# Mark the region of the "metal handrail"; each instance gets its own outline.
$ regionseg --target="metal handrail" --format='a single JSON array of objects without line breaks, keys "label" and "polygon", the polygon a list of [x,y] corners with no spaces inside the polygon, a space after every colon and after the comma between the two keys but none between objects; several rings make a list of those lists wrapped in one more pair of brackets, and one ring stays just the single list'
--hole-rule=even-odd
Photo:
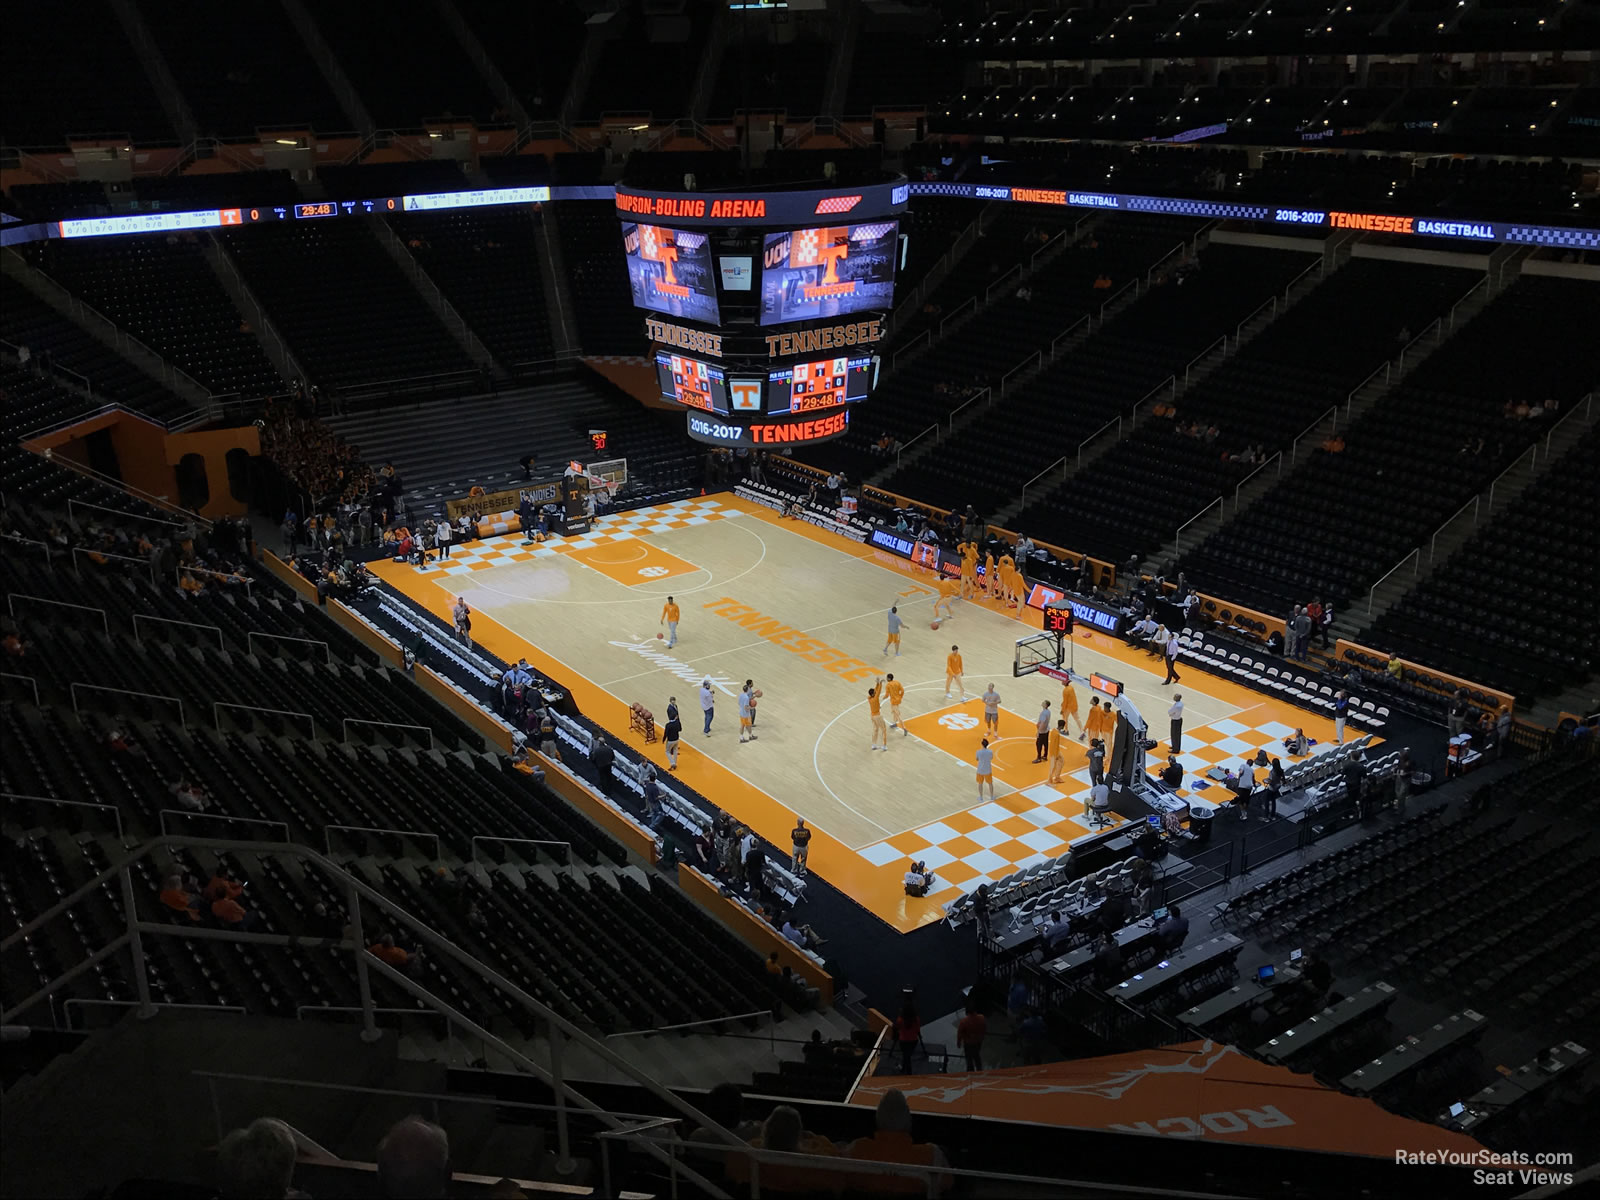
[{"label": "metal handrail", "polygon": [[341,824],[332,824],[323,826],[325,837],[325,846],[331,857],[331,831],[337,830],[342,831],[384,834],[393,834],[402,836],[432,838],[435,843],[434,856],[436,860],[440,858],[442,841],[439,835],[428,831],[345,825]]},{"label": "metal handrail", "polygon": [[1316,273],[1320,275],[1325,271],[1325,261],[1323,255],[1317,255],[1309,266],[1299,274],[1286,285],[1282,294],[1283,305],[1287,306],[1289,302],[1289,297],[1293,290],[1309,275]]},{"label": "metal handrail", "polygon": [[475,835],[470,840],[470,861],[475,864],[479,863],[478,852],[478,842],[485,841],[542,846],[562,846],[567,852],[567,862],[571,862],[572,845],[569,841],[507,837],[495,835]]},{"label": "metal handrail", "polygon": [[1006,392],[1007,381],[1014,375],[1022,371],[1031,364],[1036,364],[1042,367],[1043,359],[1042,351],[1036,350],[1025,358],[1001,377],[999,388],[999,395],[1004,396]]},{"label": "metal handrail", "polygon": [[931,343],[932,335],[931,328],[925,328],[908,342],[897,349],[891,357],[891,369],[898,369],[898,365],[901,355],[907,353],[921,345]]},{"label": "metal handrail", "polygon": [[103,803],[63,799],[10,792],[0,792],[0,799],[13,800],[22,800],[68,806],[108,810],[112,813],[115,823],[119,842],[123,839],[124,833],[120,810],[117,806]]},{"label": "metal handrail", "polygon": [[[397,1007],[374,1006],[370,1011],[376,1015],[396,1015],[425,1017],[436,1020],[449,1020],[444,1015],[426,1007],[403,1008]],[[303,1005],[295,1007],[295,1020],[304,1020],[307,1012],[318,1014],[363,1014],[367,1011],[360,1006],[334,1006]]]},{"label": "metal handrail", "polygon": [[78,566],[78,554],[97,555],[103,559],[113,559],[137,564],[149,570],[152,584],[156,583],[156,566],[153,560],[118,554],[96,549],[81,547],[70,547],[74,572],[81,576],[82,573]]},{"label": "metal handrail", "polygon": [[20,680],[28,683],[32,689],[35,708],[39,705],[39,695],[37,682],[33,677],[7,672],[0,672],[0,678]]},{"label": "metal handrail", "polygon": [[1444,319],[1448,321],[1448,328],[1452,333],[1455,328],[1458,310],[1471,299],[1480,288],[1487,290],[1490,282],[1489,275],[1486,275],[1456,301]]},{"label": "metal handrail", "polygon": [[344,744],[349,744],[349,725],[354,724],[411,730],[420,730],[428,734],[427,749],[433,750],[435,741],[432,728],[402,723],[349,718],[343,718],[341,739]]},{"label": "metal handrail", "polygon": [[1042,471],[1032,478],[1024,483],[1021,492],[1020,503],[1025,506],[1028,488],[1046,476],[1055,472],[1056,468],[1061,467],[1068,461],[1067,456],[1063,456],[1053,462]]},{"label": "metal handrail", "polygon": [[1059,242],[1063,242],[1076,228],[1076,223],[1072,230],[1061,230],[1051,237],[1029,256],[1028,271],[1032,273],[1038,269],[1040,256],[1052,250]]},{"label": "metal handrail", "polygon": [[1595,393],[1591,391],[1575,402],[1569,411],[1559,418],[1551,427],[1544,439],[1545,450],[1548,457],[1551,442],[1555,434],[1565,422],[1577,415],[1580,410],[1587,416],[1591,408]]},{"label": "metal handrail", "polygon": [[[126,522],[151,522],[157,525],[173,525],[181,530],[188,522],[171,522],[164,517],[152,517],[141,512],[126,512],[122,509],[110,509],[102,504],[97,504],[93,501],[82,501],[76,498],[67,498],[67,515],[71,515],[74,504],[81,509],[98,509]],[[80,424],[79,420],[69,424]],[[123,405],[113,405],[118,408]]]},{"label": "metal handrail", "polygon": [[1438,341],[1442,336],[1442,324],[1443,318],[1436,318],[1423,331],[1415,336],[1400,352],[1397,362],[1397,369],[1403,374],[1405,370],[1407,355],[1426,338],[1433,334]]},{"label": "metal handrail", "polygon": [[1220,495],[1209,503],[1181,526],[1177,530],[1174,537],[1174,552],[1181,552],[1182,536],[1184,530],[1208,514],[1211,508],[1223,505],[1225,497]]},{"label": "metal handrail", "polygon": [[220,709],[226,708],[303,718],[307,721],[311,737],[315,738],[315,721],[311,714],[294,710],[281,710],[229,702],[213,702],[213,726],[221,732]]},{"label": "metal handrail", "polygon": [[1298,447],[1301,441],[1315,431],[1326,420],[1332,417],[1335,431],[1337,429],[1338,421],[1339,406],[1335,405],[1321,414],[1292,440],[1290,451],[1290,460],[1291,464],[1297,461],[1298,453]]},{"label": "metal handrail", "polygon": [[902,444],[896,452],[896,466],[900,463],[901,457],[911,446],[929,433],[934,433],[936,443],[939,439],[940,426],[937,422],[923,430],[908,441]]},{"label": "metal handrail", "polygon": [[1228,338],[1225,333],[1204,349],[1185,365],[1183,380],[1187,389],[1191,369],[1204,359],[1208,357],[1220,344],[1226,353]]},{"label": "metal handrail", "polygon": [[1092,434],[1079,443],[1076,452],[1077,464],[1081,467],[1084,448],[1097,439],[1108,429],[1115,425],[1120,436],[1123,417],[1119,414],[1104,424]]},{"label": "metal handrail", "polygon": [[1344,406],[1347,414],[1353,405],[1355,397],[1381,374],[1386,384],[1391,380],[1392,362],[1386,361],[1376,368],[1359,384],[1348,395]]},{"label": "metal handrail", "polygon": [[1144,282],[1146,286],[1150,286],[1156,274],[1175,256],[1180,257],[1187,251],[1188,241],[1181,241],[1167,252],[1151,266],[1144,276]]},{"label": "metal handrail", "polygon": [[1475,495],[1435,530],[1430,538],[1429,547],[1429,563],[1434,562],[1436,553],[1436,545],[1439,535],[1469,508],[1473,509],[1473,523],[1475,527],[1479,519],[1480,495]]},{"label": "metal handrail", "polygon": [[1013,266],[985,287],[984,294],[984,301],[986,305],[992,303],[992,298],[995,290],[1008,286],[1013,276],[1020,278],[1023,266],[1019,263]]},{"label": "metal handrail", "polygon": [[1103,302],[1098,311],[1098,325],[1103,326],[1107,319],[1107,310],[1121,299],[1124,293],[1133,288],[1136,294],[1141,282],[1135,279],[1127,282]]},{"label": "metal handrail", "polygon": [[[70,1019],[69,1015],[74,1005],[85,1006],[140,1007],[140,1002],[119,1000],[72,997],[63,1002],[62,1011],[68,1031],[75,1031],[75,1027]],[[152,1002],[151,1007],[157,1009],[203,1010],[247,1014],[248,1010],[244,1006],[238,1005],[205,1004],[166,1002]]]},{"label": "metal handrail", "polygon": [[[965,400],[948,414],[949,427],[953,431],[957,415],[973,404],[987,397],[985,407],[992,405],[994,398],[992,388],[984,387]],[[937,429],[937,424],[932,428]]]},{"label": "metal handrail", "polygon": [[80,688],[162,701],[177,705],[180,718],[180,727],[186,730],[187,726],[183,701],[179,698],[130,690],[80,682],[73,682],[68,685],[75,715],[79,715],[79,703],[76,690]]},{"label": "metal handrail", "polygon": [[1524,459],[1531,456],[1533,465],[1537,464],[1538,458],[1539,442],[1535,441],[1519,455],[1492,480],[1487,490],[1489,512],[1493,512],[1495,500],[1494,494],[1496,488],[1510,472],[1518,468]]},{"label": "metal handrail", "polygon": [[1419,546],[1409,553],[1398,563],[1375,582],[1369,593],[1369,600],[1367,612],[1370,617],[1375,603],[1375,594],[1378,589],[1389,578],[1414,559],[1416,560],[1413,569],[1414,576],[1420,565],[1420,555],[1421,547]]},{"label": "metal handrail", "polygon": [[1157,394],[1163,391],[1170,391],[1169,399],[1175,404],[1177,396],[1177,384],[1175,375],[1170,375],[1133,404],[1128,413],[1130,428],[1135,427],[1139,410],[1149,401],[1153,400]]},{"label": "metal handrail", "polygon": [[52,549],[49,543],[42,540],[26,538],[11,534],[0,535],[0,540],[20,544],[38,546],[44,550],[47,567],[53,572]]},{"label": "metal handrail", "polygon": [[1061,341],[1068,338],[1074,334],[1079,326],[1091,323],[1091,315],[1086,313],[1075,321],[1064,331],[1052,339],[1050,349],[1050,356],[1053,362],[1060,352],[1059,347]]},{"label": "metal handrail", "polygon": [[253,640],[258,637],[267,639],[291,641],[314,645],[321,645],[325,650],[325,664],[332,664],[331,648],[325,640],[295,637],[288,635],[278,635],[251,630],[247,632],[247,646],[253,654]]},{"label": "metal handrail", "polygon": [[1270,308],[1275,318],[1279,301],[1279,297],[1275,294],[1237,324],[1233,339],[1236,350],[1242,338],[1242,331],[1244,327],[1259,317],[1264,310]]},{"label": "metal handrail", "polygon": [[143,620],[194,628],[212,630],[217,636],[219,651],[223,649],[224,643],[223,633],[219,626],[184,621],[141,613],[133,613],[132,618],[136,642],[142,642],[139,633],[139,622]]},{"label": "metal handrail", "polygon": [[[184,837],[171,837],[145,842],[0,941],[0,951],[7,950],[117,875],[121,875],[128,931],[57,980],[0,1014],[6,1023],[68,981],[127,945],[133,950],[134,979],[142,1008],[150,1003],[140,935],[182,936],[281,946],[294,941],[285,936],[177,926],[138,921],[131,868],[132,863],[177,849],[244,850],[260,854],[296,856],[309,861],[346,888],[354,932],[357,977],[365,1012],[371,1009],[370,974],[374,971],[494,1047],[509,1060],[552,1087],[556,1094],[558,1138],[562,1160],[570,1162],[566,1105],[569,1100],[615,1128],[621,1122],[567,1083],[561,1060],[562,1035],[578,1042],[677,1112],[700,1125],[729,1147],[742,1144],[737,1136],[537,999],[499,972],[467,954],[378,891],[316,851],[295,843],[267,844]],[[409,927],[418,938],[545,1022],[551,1032],[548,1066],[535,1061],[399,971],[364,951],[359,904],[362,898],[385,912],[398,924]],[[695,1172],[687,1172],[690,1180],[714,1195],[724,1194]],[[664,1152],[648,1146],[644,1150],[670,1166],[671,1158]],[[370,1041],[378,1034],[369,1018],[362,1036]]]},{"label": "metal handrail", "polygon": [[763,1009],[750,1012],[671,1025],[655,1027],[650,1029],[624,1031],[607,1035],[605,1040],[617,1040],[627,1038],[647,1036],[657,1033],[682,1031],[709,1025],[718,1025],[730,1022],[762,1017],[773,1019],[772,1009]]},{"label": "metal handrail", "polygon": [[104,609],[98,607],[71,603],[25,593],[7,593],[7,604],[9,616],[16,619],[15,600],[19,599],[30,600],[60,607],[67,607],[85,611],[97,612],[102,618],[102,633],[109,637],[109,623]]},{"label": "metal handrail", "polygon": [[[185,517],[185,522],[162,522],[176,525],[191,524],[200,529],[210,529],[213,522],[178,506],[163,496],[158,496],[64,456],[53,457],[49,460],[55,465],[67,468],[155,507]],[[162,519],[108,509],[106,511],[117,512],[121,519],[158,521]],[[121,405],[111,405],[101,411],[119,410],[147,420],[143,415]],[[86,419],[81,416],[62,424],[60,428],[68,428]],[[86,504],[90,502],[69,500],[69,513],[73,503]],[[30,439],[43,436],[42,432],[29,435]]]},{"label": "metal handrail", "polygon": [[946,326],[969,308],[976,311],[977,301],[975,296],[969,296],[965,301],[941,319],[938,328],[938,336],[942,339],[945,335]]},{"label": "metal handrail", "polygon": [[249,818],[220,813],[199,812],[186,809],[163,809],[158,811],[158,827],[163,835],[167,834],[165,817],[170,814],[187,818],[219,820],[238,823],[248,823],[281,827],[284,831],[286,841],[291,833],[287,822],[263,818]]},{"label": "metal handrail", "polygon": [[207,575],[233,583],[242,583],[245,587],[247,597],[253,596],[253,585],[255,581],[248,576],[242,575],[236,572],[220,572],[191,565],[181,565],[174,568],[174,577],[175,585],[181,586],[181,578],[186,573],[192,575]]},{"label": "metal handrail", "polygon": [[1277,474],[1281,479],[1282,473],[1282,451],[1278,451],[1259,465],[1239,482],[1235,489],[1234,498],[1234,510],[1237,515],[1240,501],[1240,494],[1244,485],[1276,460],[1279,464]]}]

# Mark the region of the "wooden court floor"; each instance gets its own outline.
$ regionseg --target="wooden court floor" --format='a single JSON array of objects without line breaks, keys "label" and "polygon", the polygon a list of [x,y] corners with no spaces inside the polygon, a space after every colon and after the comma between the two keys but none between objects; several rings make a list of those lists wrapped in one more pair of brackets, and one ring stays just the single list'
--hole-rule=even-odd
[{"label": "wooden court floor", "polygon": [[[814,827],[810,868],[902,932],[939,918],[945,901],[1049,855],[1087,834],[1085,748],[1073,730],[1063,782],[1047,784],[1047,765],[1033,763],[1034,721],[1044,700],[1060,711],[1062,687],[1041,675],[1013,678],[1014,643],[1037,630],[1038,613],[1006,611],[989,599],[956,601],[954,618],[931,630],[934,591],[928,573],[897,557],[849,541],[725,493],[604,517],[585,537],[526,547],[516,533],[453,548],[451,559],[426,571],[385,560],[371,564],[376,574],[443,617],[460,594],[473,606],[475,639],[507,661],[523,658],[570,687],[583,713],[666,771],[664,752],[628,732],[628,705],[639,701],[661,718],[675,695],[685,726],[679,773],[686,782],[784,851],[797,814]],[[1165,687],[1158,661],[1102,634],[1079,634],[1069,663],[1082,675],[1096,670],[1122,681],[1160,745],[1150,758],[1158,766],[1169,752],[1167,710],[1176,691],[1186,704],[1182,760],[1193,803],[1221,792],[1198,776],[1216,763],[1235,763],[1300,726],[1326,750],[1333,722],[1194,669]],[[905,685],[904,728],[890,730],[887,751],[871,751],[867,690],[889,671]],[[973,756],[983,734],[981,692],[992,681],[1002,697],[993,800],[978,797]],[[737,693],[748,678],[761,690],[753,742],[739,742]],[[924,860],[937,876],[928,898],[907,898],[900,881],[911,857]],[[945,659],[953,644],[961,648],[968,699],[945,698]],[[887,611],[896,604],[905,620],[900,655],[885,655]],[[682,609],[677,644],[668,650],[660,617],[668,594]],[[710,678],[717,698],[711,732],[705,736],[697,693],[703,678]],[[1078,686],[1080,713],[1087,710],[1092,693]]]}]

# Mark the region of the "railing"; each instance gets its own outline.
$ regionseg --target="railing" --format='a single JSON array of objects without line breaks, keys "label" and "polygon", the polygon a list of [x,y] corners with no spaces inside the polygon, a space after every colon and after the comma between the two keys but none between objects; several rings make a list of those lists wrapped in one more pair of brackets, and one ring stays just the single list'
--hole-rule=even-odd
[{"label": "railing", "polygon": [[625,1031],[607,1035],[606,1041],[637,1037],[643,1037],[666,1032],[679,1032],[714,1025],[719,1025],[756,1018],[774,1019],[771,1009],[763,1009],[750,1012],[665,1026],[654,1027],[650,1029]]},{"label": "railing", "polygon": [[181,565],[174,568],[174,583],[180,587],[183,574],[209,576],[230,583],[243,585],[247,596],[253,595],[253,580],[246,576],[231,572],[221,572],[189,565]]},{"label": "railing", "polygon": [[54,568],[52,549],[49,543],[36,539],[25,538],[9,534],[0,536],[0,541],[8,542],[19,545],[27,545],[40,547],[44,552],[46,567],[53,572]]},{"label": "railing", "polygon": [[1189,243],[1183,240],[1167,252],[1150,267],[1143,277],[1145,288],[1151,286],[1156,275],[1161,272],[1172,259],[1182,257],[1187,251]]},{"label": "railing", "polygon": [[1043,360],[1042,351],[1035,351],[1002,376],[999,385],[999,393],[1002,397],[1006,394],[1007,384],[1012,377],[1032,365],[1037,367],[1042,366]]},{"label": "railing", "polygon": [[120,811],[115,805],[93,802],[70,800],[17,793],[5,792],[0,794],[0,799],[11,800],[20,800],[32,802],[109,811],[114,821],[119,842],[124,838],[124,833]]},{"label": "railing", "polygon": [[1503,470],[1491,482],[1487,491],[1488,496],[1487,503],[1488,510],[1492,515],[1495,505],[1495,490],[1505,480],[1507,475],[1521,466],[1524,459],[1530,459],[1530,465],[1536,464],[1538,459],[1539,442],[1535,442],[1531,445]]},{"label": "railing", "polygon": [[1438,537],[1470,508],[1473,512],[1472,524],[1476,526],[1479,517],[1480,497],[1475,495],[1455,513],[1436,529],[1430,539],[1429,546],[1429,560],[1430,564],[1435,561]]},{"label": "railing", "polygon": [[1169,375],[1166,379],[1159,383],[1136,402],[1128,412],[1130,430],[1136,426],[1138,414],[1147,403],[1153,401],[1158,394],[1164,391],[1169,392],[1169,402],[1175,403],[1177,396],[1177,383],[1175,375]]},{"label": "railing", "polygon": [[222,727],[220,710],[224,708],[299,718],[303,718],[306,722],[309,738],[315,739],[315,723],[313,717],[308,713],[290,710],[281,710],[229,702],[214,702],[213,707],[214,728],[220,732]]},{"label": "railing", "polygon": [[1375,382],[1378,376],[1382,375],[1385,385],[1391,381],[1392,363],[1386,361],[1378,367],[1349,393],[1344,405],[1347,415],[1352,408],[1355,398],[1362,391]]},{"label": "railing", "polygon": [[1586,420],[1590,412],[1595,393],[1590,392],[1576,402],[1568,412],[1557,420],[1545,436],[1543,443],[1547,457],[1551,450],[1551,443],[1556,433],[1568,420],[1572,419],[1581,412]]},{"label": "railing", "polygon": [[1490,282],[1488,274],[1465,293],[1452,307],[1444,319],[1447,323],[1445,327],[1449,332],[1453,333],[1455,329],[1459,310],[1472,299],[1481,288],[1487,293]]},{"label": "railing", "polygon": [[1283,305],[1287,307],[1292,293],[1307,277],[1313,274],[1320,276],[1325,272],[1326,266],[1323,256],[1318,255],[1308,267],[1288,283],[1282,294]]},{"label": "railing", "polygon": [[[73,514],[75,507],[90,508],[113,515],[120,520],[135,520],[168,525],[181,529],[185,526],[186,522],[169,520],[144,514],[129,512],[69,497],[68,504],[69,517]],[[75,420],[72,424],[80,423]],[[142,562],[145,560],[134,560]]]},{"label": "railing", "polygon": [[942,340],[946,335],[946,327],[969,309],[975,312],[977,308],[977,300],[975,296],[970,296],[953,310],[941,319],[938,328],[938,335]]},{"label": "railing", "polygon": [[1331,418],[1334,423],[1333,429],[1337,430],[1339,406],[1335,405],[1320,415],[1298,435],[1294,439],[1291,445],[1290,456],[1291,464],[1297,462],[1299,446],[1302,440],[1315,432],[1323,423]]},{"label": "railing", "polygon": [[1236,487],[1234,495],[1234,511],[1236,515],[1240,506],[1241,494],[1243,487],[1274,462],[1278,463],[1277,475],[1281,479],[1282,471],[1282,451],[1275,453],[1243,478]]},{"label": "railing", "polygon": [[1214,508],[1220,508],[1224,502],[1224,496],[1219,496],[1179,527],[1174,536],[1174,552],[1181,552],[1183,535],[1184,531],[1207,515]]},{"label": "railing", "polygon": [[1103,326],[1108,318],[1108,310],[1122,299],[1125,293],[1132,289],[1137,297],[1140,284],[1138,279],[1129,281],[1111,294],[1098,310],[1097,321],[1097,326]]},{"label": "railing", "polygon": [[1374,607],[1376,592],[1389,578],[1399,571],[1409,563],[1413,564],[1413,577],[1417,574],[1420,567],[1420,559],[1421,547],[1419,546],[1376,581],[1369,593],[1367,613],[1370,616]]},{"label": "railing", "polygon": [[224,644],[223,633],[219,626],[182,621],[174,619],[154,616],[142,613],[134,613],[133,618],[134,635],[136,642],[143,643],[139,631],[139,624],[140,620],[180,626],[193,629],[210,630],[216,634],[218,651],[223,650]]},{"label": "railing", "polygon": [[[63,456],[50,459],[55,465],[69,469],[158,508],[182,517],[199,529],[211,529],[212,522],[182,508],[165,497],[154,494]],[[142,415],[120,405],[112,405],[101,411],[121,410],[146,420]],[[88,418],[80,416],[55,427],[68,428]],[[131,513],[121,514],[126,519],[159,520]],[[28,434],[29,439],[43,436],[47,430]]]},{"label": "railing", "polygon": [[104,609],[97,607],[70,603],[24,593],[8,593],[7,598],[8,611],[13,620],[17,617],[15,603],[18,599],[33,601],[58,607],[62,607],[97,613],[101,617],[103,634],[109,636],[109,625]]},{"label": "railing", "polygon": [[470,861],[475,864],[479,864],[479,842],[486,841],[526,845],[562,847],[565,851],[567,856],[560,861],[571,863],[572,844],[567,841],[505,837],[493,835],[478,835],[472,837],[470,843]]},{"label": "railing", "polygon": [[102,550],[79,547],[71,547],[71,554],[74,572],[81,576],[82,572],[78,564],[79,554],[96,556],[102,559],[108,559],[132,563],[148,570],[153,584],[157,582],[155,563],[153,559],[145,559],[132,556],[116,554]]},{"label": "railing", "polygon": [[1093,433],[1079,443],[1075,453],[1077,466],[1082,467],[1084,449],[1115,425],[1118,437],[1120,440],[1123,418],[1120,414],[1104,424]]},{"label": "railing", "polygon": [[266,638],[271,640],[297,642],[312,645],[319,645],[324,649],[325,657],[325,664],[332,664],[331,650],[327,642],[322,640],[264,633],[256,631],[247,631],[247,645],[251,653],[255,653],[253,643],[256,638]]},{"label": "railing", "polygon": [[986,305],[992,303],[995,292],[1010,286],[1014,277],[1021,278],[1022,268],[1020,263],[1014,265],[986,287],[984,293],[984,301]]},{"label": "railing", "polygon": [[1060,343],[1074,335],[1080,326],[1090,325],[1092,317],[1086,313],[1064,331],[1051,340],[1050,355],[1052,361],[1060,354]]},{"label": "railing", "polygon": [[352,724],[378,727],[420,731],[427,734],[427,749],[432,750],[434,746],[434,738],[433,731],[427,727],[401,723],[349,718],[344,718],[342,724],[342,740],[345,744],[349,743],[349,728]]},{"label": "railing", "polygon": [[476,368],[372,381],[342,387],[339,392],[345,401],[352,401],[376,398],[384,393],[399,394],[420,392],[430,394],[448,383],[464,383],[478,378],[480,373]]},{"label": "railing", "polygon": [[1437,318],[1420,333],[1409,342],[1401,351],[1395,368],[1403,374],[1405,373],[1407,356],[1426,339],[1432,336],[1436,342],[1442,339],[1442,324],[1443,318]]},{"label": "railing", "polygon": [[929,434],[933,433],[935,442],[939,440],[940,427],[937,422],[923,430],[908,441],[902,444],[896,452],[895,460],[897,466],[900,464],[902,457],[911,446]]},{"label": "railing", "polygon": [[[345,891],[353,938],[338,945],[352,954],[363,1013],[363,1041],[378,1040],[370,978],[374,972],[495,1049],[517,1068],[548,1084],[554,1090],[559,1159],[571,1162],[567,1106],[574,1105],[615,1130],[623,1123],[568,1083],[562,1062],[564,1043],[570,1038],[644,1088],[670,1111],[699,1124],[730,1149],[743,1144],[733,1133],[712,1119],[489,966],[473,958],[373,888],[312,849],[291,843],[241,843],[203,838],[167,837],[148,841],[60,899],[55,904],[0,941],[0,953],[9,950],[113,879],[121,876],[125,932],[69,970],[0,1013],[0,1022],[9,1023],[109,957],[128,948],[139,1012],[154,1013],[141,939],[148,935],[278,946],[295,944],[290,936],[140,921],[132,868],[137,861],[158,862],[180,849],[237,850],[300,858],[315,866]],[[393,925],[408,930],[439,957],[539,1018],[548,1030],[548,1065],[536,1062],[406,975],[366,952],[361,907],[362,900],[382,911]],[[714,1196],[722,1193],[696,1172],[685,1171],[685,1177]],[[667,1165],[675,1165],[669,1153],[648,1145],[642,1149]]]},{"label": "railing", "polygon": [[898,369],[898,364],[902,355],[907,354],[920,346],[924,347],[932,342],[932,330],[926,328],[908,342],[898,348],[891,357],[891,369]]},{"label": "railing", "polygon": [[1066,476],[1065,465],[1068,461],[1068,457],[1064,456],[1052,463],[1024,484],[1021,491],[1020,504],[1026,507],[1028,489],[1046,476],[1054,474],[1057,468],[1061,468],[1061,476],[1064,481]]},{"label": "railing", "polygon": [[332,857],[331,836],[332,831],[396,835],[415,838],[428,838],[434,842],[434,861],[441,859],[441,840],[439,835],[428,831],[355,826],[336,824],[324,826],[325,848],[329,856]]},{"label": "railing", "polygon": [[0,672],[0,679],[9,679],[18,680],[27,683],[32,690],[34,706],[39,707],[39,695],[37,681],[29,676],[16,674],[8,672]]},{"label": "railing", "polygon": [[[85,1007],[95,1006],[100,1007],[140,1008],[139,1002],[107,999],[79,998],[75,997],[66,1000],[62,1005],[62,1015],[68,1031],[76,1031],[77,1027],[70,1017],[74,1006]],[[153,1002],[150,1007],[154,1009],[200,1010],[246,1014],[248,1010],[243,1006],[235,1005]]]},{"label": "railing", "polygon": [[[951,411],[948,416],[949,428],[953,431],[957,415],[982,399],[986,408],[993,404],[994,398],[992,389],[985,387],[974,394]],[[933,428],[938,429],[937,425]]]},{"label": "railing", "polygon": [[74,681],[68,686],[75,716],[79,714],[80,704],[77,690],[82,689],[163,701],[177,706],[181,728],[187,729],[183,702],[178,698]]},{"label": "railing", "polygon": [[1242,340],[1242,333],[1245,326],[1256,320],[1263,312],[1270,309],[1272,315],[1276,316],[1279,300],[1278,296],[1274,295],[1261,305],[1244,319],[1238,323],[1233,339],[1236,353],[1239,344]]},{"label": "railing", "polygon": [[270,826],[284,830],[284,840],[289,840],[290,832],[287,822],[262,818],[250,818],[218,813],[213,813],[183,809],[163,809],[158,811],[158,827],[163,836],[167,836],[166,819],[168,815],[190,819],[207,820]]}]

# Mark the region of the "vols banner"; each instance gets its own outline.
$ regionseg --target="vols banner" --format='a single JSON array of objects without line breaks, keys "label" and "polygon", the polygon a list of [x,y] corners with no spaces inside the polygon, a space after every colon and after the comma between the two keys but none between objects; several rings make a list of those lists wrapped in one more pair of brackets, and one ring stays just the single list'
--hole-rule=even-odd
[{"label": "vols banner", "polygon": [[558,480],[532,483],[522,488],[499,491],[476,496],[469,496],[447,501],[445,507],[447,516],[453,521],[464,513],[475,520],[484,516],[517,511],[522,495],[526,492],[536,505],[561,502],[562,481]]},{"label": "vols banner", "polygon": [[1389,1113],[1375,1102],[1327,1088],[1306,1075],[1251,1059],[1229,1045],[1208,1041],[1198,1041],[1116,1055],[977,1073],[867,1078],[855,1092],[850,1102],[872,1108],[889,1088],[902,1090],[914,1111],[1183,1138],[1191,1138],[1393,1158],[1398,1150],[1446,1152],[1460,1156],[1484,1153],[1484,1147],[1466,1135]]}]

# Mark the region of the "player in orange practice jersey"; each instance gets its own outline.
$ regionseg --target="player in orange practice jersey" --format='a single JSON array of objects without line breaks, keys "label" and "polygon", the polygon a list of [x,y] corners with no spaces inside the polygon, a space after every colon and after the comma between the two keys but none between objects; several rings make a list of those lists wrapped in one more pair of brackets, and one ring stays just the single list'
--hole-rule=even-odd
[{"label": "player in orange practice jersey", "polygon": [[952,645],[951,651],[947,656],[947,673],[945,698],[950,699],[952,682],[960,691],[962,701],[967,698],[962,677],[964,672],[962,658],[957,645]]},{"label": "player in orange practice jersey", "polygon": [[880,691],[884,681],[879,676],[868,693],[869,712],[871,725],[871,742],[869,750],[887,750],[887,729],[880,710]]}]

